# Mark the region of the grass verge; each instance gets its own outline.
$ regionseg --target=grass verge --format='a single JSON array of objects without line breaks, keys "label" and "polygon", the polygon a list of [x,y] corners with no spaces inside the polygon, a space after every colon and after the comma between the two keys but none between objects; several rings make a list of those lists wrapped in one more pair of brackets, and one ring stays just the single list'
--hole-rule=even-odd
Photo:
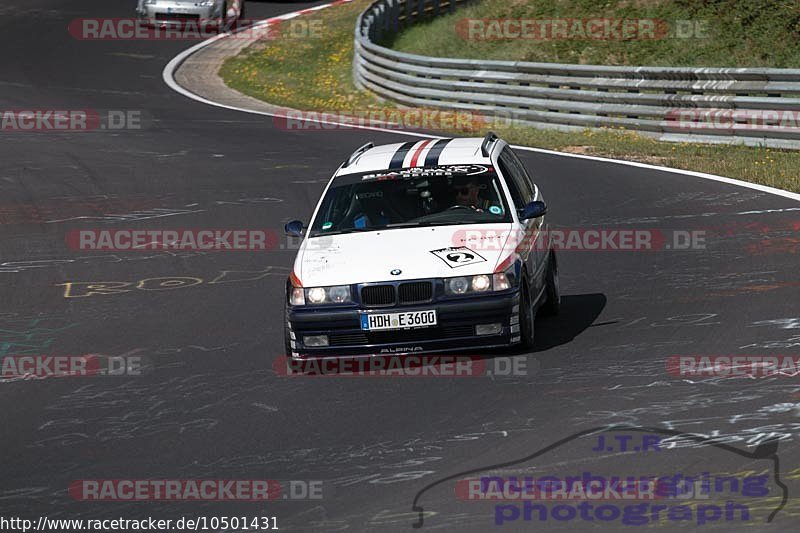
[{"label": "grass verge", "polygon": [[[797,68],[800,64],[800,8],[797,3],[784,0],[611,0],[604,2],[593,0],[485,0],[427,22],[410,27],[397,36],[391,47],[411,53],[444,57],[616,65],[696,66]],[[503,38],[502,27],[488,24],[490,19],[537,20],[525,33],[528,38]],[[629,31],[628,36],[585,22],[597,19],[639,21],[653,25],[641,27],[643,32]],[[468,24],[468,19],[485,21]]]},{"label": "grass verge", "polygon": [[[352,3],[314,13],[299,19],[298,27],[321,27],[322,31],[315,37],[291,38],[292,29],[287,27],[283,38],[263,41],[227,60],[219,73],[229,86],[243,93],[276,105],[305,110],[359,114],[372,111],[390,113],[398,108],[355,89],[352,79],[353,33],[356,17],[370,4],[369,0],[357,0]],[[522,127],[498,127],[493,129],[511,143],[575,153],[615,158],[722,175],[800,193],[800,152],[738,146],[665,143],[630,132],[610,130],[565,133]],[[446,130],[442,133],[460,134],[464,132]],[[482,129],[471,135],[482,135],[486,130]]]}]

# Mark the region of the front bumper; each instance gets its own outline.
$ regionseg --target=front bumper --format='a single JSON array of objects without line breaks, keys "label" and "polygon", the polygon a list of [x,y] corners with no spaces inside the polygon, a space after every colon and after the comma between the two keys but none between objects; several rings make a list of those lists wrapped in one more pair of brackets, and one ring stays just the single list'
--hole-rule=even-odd
[{"label": "front bumper", "polygon": [[190,23],[211,25],[223,23],[225,14],[225,1],[218,5],[204,7],[184,2],[165,1],[163,0],[153,4],[141,6],[137,13],[141,21],[147,24],[155,26],[181,26]]},{"label": "front bumper", "polygon": [[[286,317],[290,338],[291,355],[295,358],[371,356],[376,355],[400,355],[459,351],[463,352],[514,345],[520,342],[519,323],[519,291],[510,291],[505,293],[484,295],[387,308],[356,308],[336,309],[288,307]],[[425,328],[370,332],[362,330],[360,317],[362,313],[379,313],[433,310],[437,311],[437,325]],[[307,347],[302,343],[305,336],[328,336],[329,347]],[[477,335],[475,325],[502,324],[501,333],[489,335]]]}]

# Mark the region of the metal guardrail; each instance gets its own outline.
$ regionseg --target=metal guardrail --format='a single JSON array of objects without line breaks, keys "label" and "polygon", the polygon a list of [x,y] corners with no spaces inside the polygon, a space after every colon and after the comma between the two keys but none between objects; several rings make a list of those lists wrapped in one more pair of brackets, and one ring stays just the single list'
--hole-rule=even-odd
[{"label": "metal guardrail", "polygon": [[429,57],[398,52],[378,44],[416,22],[453,11],[471,0],[376,0],[358,19],[355,31],[354,79],[357,85],[389,100],[409,106],[469,111],[535,126],[569,131],[590,128],[623,128],[672,141],[729,142],[800,149],[800,69],[744,68],[632,67],[478,60]]}]

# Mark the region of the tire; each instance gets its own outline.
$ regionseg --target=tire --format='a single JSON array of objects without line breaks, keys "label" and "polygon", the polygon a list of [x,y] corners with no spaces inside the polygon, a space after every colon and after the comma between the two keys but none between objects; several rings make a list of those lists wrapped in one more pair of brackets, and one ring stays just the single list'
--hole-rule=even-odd
[{"label": "tire", "polygon": [[285,353],[286,357],[291,358],[292,354],[292,352],[290,342],[290,336],[288,326],[287,324],[284,324],[284,329],[285,349]]},{"label": "tire", "polygon": [[524,349],[529,349],[533,348],[534,342],[534,326],[535,314],[533,311],[527,287],[527,281],[523,279],[522,283],[520,303],[520,333],[521,341],[520,346]]},{"label": "tire", "polygon": [[289,310],[285,309],[284,318],[284,344],[285,354],[287,358],[292,358],[291,340],[288,322],[288,311]]},{"label": "tire", "polygon": [[546,276],[546,301],[543,308],[546,314],[554,316],[559,314],[561,309],[561,303],[560,284],[557,260],[555,252],[551,250],[550,255],[550,259]]}]

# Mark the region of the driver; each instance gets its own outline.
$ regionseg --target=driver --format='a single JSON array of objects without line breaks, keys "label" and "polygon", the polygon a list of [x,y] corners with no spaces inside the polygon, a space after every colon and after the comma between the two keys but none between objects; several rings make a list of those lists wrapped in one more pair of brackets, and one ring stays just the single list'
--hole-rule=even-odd
[{"label": "driver", "polygon": [[480,193],[481,187],[478,181],[475,177],[469,177],[465,178],[456,178],[453,183],[453,188],[455,192],[455,199],[456,203],[453,207],[461,206],[470,208],[482,212],[489,208],[489,201],[480,197]]}]

